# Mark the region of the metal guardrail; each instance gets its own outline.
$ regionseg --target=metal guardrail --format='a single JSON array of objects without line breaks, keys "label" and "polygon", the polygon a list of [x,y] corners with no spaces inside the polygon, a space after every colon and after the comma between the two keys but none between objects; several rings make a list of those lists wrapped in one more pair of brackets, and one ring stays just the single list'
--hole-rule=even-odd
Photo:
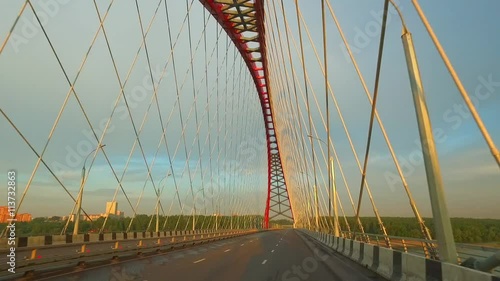
[{"label": "metal guardrail", "polygon": [[[437,255],[432,255],[432,250],[428,248],[430,244],[437,253],[438,245],[436,240],[432,240],[395,236],[386,236],[378,234],[374,234],[355,232],[342,231],[342,237],[364,242],[382,247],[387,247],[386,242],[386,238],[390,239],[392,249],[407,253],[412,253],[432,259],[439,259]],[[500,248],[489,247],[460,243],[456,243],[458,257],[457,257],[459,264],[470,258],[481,259],[486,259],[498,252]],[[491,272],[495,275],[500,276],[500,268],[498,267]]]},{"label": "metal guardrail", "polygon": [[[19,248],[15,264],[16,272],[16,276],[27,274],[36,270],[46,270],[49,268],[57,268],[75,266],[90,261],[108,260],[123,257],[129,257],[135,255],[167,251],[176,248],[234,237],[258,232],[259,230],[254,229],[250,230],[233,230],[222,232],[187,234],[169,236],[103,241],[76,243],[33,247]],[[9,265],[4,262],[0,262],[0,280],[5,276],[13,277],[13,274],[7,271]],[[54,253],[41,257],[37,254],[42,252],[53,251]],[[6,256],[3,249],[0,253],[2,258]],[[29,253],[29,255],[22,257],[21,252]],[[65,252],[60,254],[57,252]]]},{"label": "metal guardrail", "polygon": [[[181,231],[162,231],[158,232],[148,231],[124,232],[94,233],[89,233],[73,235],[74,234],[56,235],[34,236],[24,236],[16,237],[15,247],[21,248],[57,245],[77,243],[83,243],[103,241],[118,240],[159,237],[167,237],[179,235],[204,234],[232,231],[228,229],[218,230],[219,231],[207,230],[199,230],[191,231],[193,230]],[[0,238],[0,253],[4,250],[6,250],[10,248],[12,244],[6,242],[11,242],[6,238]]]}]

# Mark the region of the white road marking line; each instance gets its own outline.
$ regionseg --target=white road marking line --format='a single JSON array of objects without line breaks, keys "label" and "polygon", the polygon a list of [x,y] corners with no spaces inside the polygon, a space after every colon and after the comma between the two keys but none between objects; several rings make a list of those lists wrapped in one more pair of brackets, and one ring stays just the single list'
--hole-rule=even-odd
[{"label": "white road marking line", "polygon": [[278,246],[278,244],[275,245]]},{"label": "white road marking line", "polygon": [[270,251],[273,253],[275,250]]},{"label": "white road marking line", "polygon": [[244,244],[242,244],[239,246],[244,246]]},{"label": "white road marking line", "polygon": [[197,261],[193,262],[195,264],[203,261],[207,259],[204,258],[202,259],[201,259]]},{"label": "white road marking line", "polygon": [[261,263],[264,265],[267,261],[268,260],[265,260]]},{"label": "white road marking line", "polygon": [[229,249],[228,249],[223,252],[229,252],[231,250]]}]

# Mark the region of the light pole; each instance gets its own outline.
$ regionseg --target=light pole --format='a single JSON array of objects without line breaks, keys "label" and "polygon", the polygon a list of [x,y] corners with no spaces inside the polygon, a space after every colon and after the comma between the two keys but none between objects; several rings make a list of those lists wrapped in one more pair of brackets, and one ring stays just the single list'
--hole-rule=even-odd
[{"label": "light pole", "polygon": [[[314,206],[315,212],[314,210],[315,216],[316,231],[319,231],[319,211],[318,196],[317,185],[315,184],[313,185],[314,199]],[[301,173],[309,177],[311,176],[301,171],[298,171]]]},{"label": "light pole", "polygon": [[218,217],[220,213],[220,204],[222,200],[219,201],[218,199],[220,198],[217,198],[217,207],[215,219],[215,229],[217,232],[218,228]]},{"label": "light pole", "polygon": [[193,200],[194,200],[193,203],[193,213],[192,228],[193,232],[195,230],[196,220],[195,221],[196,211],[196,199],[198,195],[201,191],[204,191],[204,188],[201,188],[201,189],[197,191],[194,195]]},{"label": "light pole", "polygon": [[[328,181],[328,186],[329,186],[328,191],[329,207],[329,217],[331,217],[331,183],[330,170],[330,166],[328,162],[328,174],[329,172]],[[314,139],[324,144],[329,150],[329,146],[326,142],[319,138],[313,136],[309,134],[308,137],[312,139]]]},{"label": "light pole", "polygon": [[99,149],[102,149],[105,145],[106,144],[102,144],[90,152],[87,156],[84,161],[84,164],[82,168],[81,179],[81,183],[79,192],[77,200],[77,205],[75,217],[75,222],[73,231],[73,235],[77,235],[78,233],[79,228],[79,224],[81,209],[82,201],[86,171],[85,166],[89,156],[94,152]]},{"label": "light pole", "polygon": [[[302,193],[304,197],[307,204],[305,212],[306,218],[305,220],[303,219],[302,218],[300,223],[297,223],[297,227],[302,227],[306,225],[308,229],[311,229],[311,209],[309,197],[309,191],[304,189],[302,189]],[[298,184],[301,185],[301,177],[298,175],[296,175],[296,178],[298,178]],[[300,174],[306,175],[306,173],[299,171]],[[302,178],[302,183],[304,183],[304,181]]]},{"label": "light pole", "polygon": [[[328,183],[329,189],[328,187],[329,210],[329,217],[333,216],[332,215],[332,206],[333,204],[334,222],[333,224],[334,228],[334,234],[336,237],[340,234],[339,227],[338,219],[337,202],[337,196],[336,185],[334,179],[333,180],[334,174],[334,167],[333,158],[329,154],[328,171]],[[313,139],[317,140],[327,146],[329,153],[330,151],[330,146],[326,142],[319,138],[317,138],[311,135],[307,136]],[[331,197],[333,192],[333,198]]]},{"label": "light pole", "polygon": [[319,205],[317,185],[315,183],[314,188],[314,193],[315,211],[315,215],[316,231],[319,231]]},{"label": "light pole", "polygon": [[161,182],[167,178],[172,174],[170,172],[160,180],[158,184],[157,196],[156,209],[156,223],[155,232],[158,233],[159,231],[159,210],[160,194],[160,190]]},{"label": "light pole", "polygon": [[340,235],[340,230],[338,216],[337,202],[338,198],[335,180],[335,173],[334,162],[333,157],[330,157],[330,169],[331,169],[330,173],[332,181],[332,185],[333,197],[332,201],[333,203],[334,223],[334,236],[337,237]]}]

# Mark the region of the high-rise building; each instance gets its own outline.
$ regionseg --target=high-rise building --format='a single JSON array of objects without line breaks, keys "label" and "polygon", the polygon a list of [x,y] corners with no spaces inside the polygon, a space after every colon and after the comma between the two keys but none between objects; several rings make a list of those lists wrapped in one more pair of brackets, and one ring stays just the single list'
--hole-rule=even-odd
[{"label": "high-rise building", "polygon": [[86,216],[83,218],[88,221],[90,220],[94,220],[92,221],[99,219],[101,217],[105,217],[105,214],[89,214],[88,217]]},{"label": "high-rise building", "polygon": [[16,221],[23,222],[29,222],[33,219],[32,218],[31,214],[27,213],[23,213],[21,214],[17,214],[16,219],[18,220]]},{"label": "high-rise building", "polygon": [[[5,223],[12,219],[11,215],[11,211],[14,211],[10,209],[9,210],[8,206],[0,206],[0,223]],[[31,214],[27,213],[18,213],[16,216],[16,220],[19,222],[29,222],[33,219],[32,218]]]},{"label": "high-rise building", "polygon": [[118,203],[116,201],[106,202],[106,213],[109,213],[111,215],[117,215],[118,207]]}]

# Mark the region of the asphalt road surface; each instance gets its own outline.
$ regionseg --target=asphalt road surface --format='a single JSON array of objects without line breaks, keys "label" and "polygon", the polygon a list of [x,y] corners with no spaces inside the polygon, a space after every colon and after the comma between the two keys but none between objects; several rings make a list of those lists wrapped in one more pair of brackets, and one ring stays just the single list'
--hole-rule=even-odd
[{"label": "asphalt road surface", "polygon": [[308,280],[312,281],[333,280],[365,281],[374,280],[385,280],[372,272],[325,247],[319,244],[300,232],[293,230],[279,230],[259,233],[202,245],[148,257],[85,270],[46,278],[41,278],[37,280],[112,280],[119,281],[132,280],[153,281],[157,280],[180,281],[205,281],[209,280],[226,281],[295,281]]}]

